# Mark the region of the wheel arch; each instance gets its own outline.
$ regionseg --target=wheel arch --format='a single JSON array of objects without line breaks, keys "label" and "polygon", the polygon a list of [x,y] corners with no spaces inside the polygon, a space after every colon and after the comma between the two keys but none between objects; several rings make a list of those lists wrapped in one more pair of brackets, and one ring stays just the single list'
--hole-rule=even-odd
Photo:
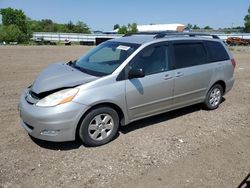
[{"label": "wheel arch", "polygon": [[75,139],[79,139],[79,131],[81,124],[82,121],[88,113],[92,110],[96,108],[103,107],[101,106],[109,107],[113,109],[117,112],[119,119],[120,124],[123,125],[124,125],[126,121],[125,118],[125,114],[122,109],[121,107],[114,103],[110,102],[100,102],[102,103],[98,103],[92,106],[86,111],[84,112],[79,121],[76,128],[75,135]]},{"label": "wheel arch", "polygon": [[221,85],[223,90],[223,94],[225,94],[226,88],[226,84],[223,80],[219,80],[217,81],[213,84],[212,85],[209,89],[210,90],[213,86],[217,84]]}]

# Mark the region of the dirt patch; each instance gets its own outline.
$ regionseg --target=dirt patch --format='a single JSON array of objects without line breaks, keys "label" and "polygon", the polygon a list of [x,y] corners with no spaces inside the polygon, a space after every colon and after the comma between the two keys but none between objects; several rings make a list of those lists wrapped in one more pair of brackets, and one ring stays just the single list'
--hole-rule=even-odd
[{"label": "dirt patch", "polygon": [[232,51],[238,64],[235,71],[236,82],[232,91],[225,96],[225,100],[217,111],[203,111],[199,105],[193,106],[149,118],[134,123],[120,130],[118,138],[112,142],[104,146],[96,148],[86,148],[79,142],[53,143],[31,139],[19,124],[19,117],[17,109],[18,99],[23,88],[31,84],[38,73],[49,64],[60,61],[67,61],[77,58],[87,51],[90,47],[74,46],[31,46],[27,47],[21,46],[4,47],[0,46],[0,53],[0,105],[0,186],[7,187],[237,187],[250,171],[250,125],[250,48],[236,48]]}]

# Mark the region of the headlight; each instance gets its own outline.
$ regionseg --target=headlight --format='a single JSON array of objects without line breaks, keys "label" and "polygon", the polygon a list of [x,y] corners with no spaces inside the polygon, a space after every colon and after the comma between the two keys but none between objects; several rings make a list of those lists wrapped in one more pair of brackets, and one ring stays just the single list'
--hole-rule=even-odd
[{"label": "headlight", "polygon": [[74,88],[70,88],[72,89],[65,89],[54,93],[40,100],[36,105],[42,107],[50,107],[55,106],[57,105],[66,103],[72,101],[74,97],[75,97],[79,90],[80,89]]}]

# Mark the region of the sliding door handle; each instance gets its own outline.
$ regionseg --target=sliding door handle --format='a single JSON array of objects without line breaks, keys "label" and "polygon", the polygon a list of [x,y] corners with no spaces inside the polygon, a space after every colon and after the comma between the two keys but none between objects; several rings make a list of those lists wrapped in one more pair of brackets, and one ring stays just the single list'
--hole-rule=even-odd
[{"label": "sliding door handle", "polygon": [[172,76],[168,74],[164,76],[164,79],[167,80],[172,79]]},{"label": "sliding door handle", "polygon": [[184,75],[184,73],[182,72],[177,72],[175,76],[178,77],[180,77]]}]

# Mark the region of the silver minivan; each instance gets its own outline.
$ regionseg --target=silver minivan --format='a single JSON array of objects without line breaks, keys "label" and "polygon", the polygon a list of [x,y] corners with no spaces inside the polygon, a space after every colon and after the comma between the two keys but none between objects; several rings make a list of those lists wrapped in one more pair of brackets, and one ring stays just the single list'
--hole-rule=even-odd
[{"label": "silver minivan", "polygon": [[126,125],[134,121],[151,116],[198,103],[203,103],[206,109],[212,110],[218,107],[224,94],[231,90],[234,82],[233,74],[236,63],[226,46],[217,36],[201,34],[177,33],[162,33],[147,35],[133,35],[110,40],[101,44],[79,59],[65,63],[52,64],[40,73],[32,85],[25,89],[20,98],[19,107],[22,127],[32,136],[39,139],[58,142],[63,141],[70,141],[80,137],[84,144],[88,146],[98,146],[109,142],[115,138],[120,125]]}]

